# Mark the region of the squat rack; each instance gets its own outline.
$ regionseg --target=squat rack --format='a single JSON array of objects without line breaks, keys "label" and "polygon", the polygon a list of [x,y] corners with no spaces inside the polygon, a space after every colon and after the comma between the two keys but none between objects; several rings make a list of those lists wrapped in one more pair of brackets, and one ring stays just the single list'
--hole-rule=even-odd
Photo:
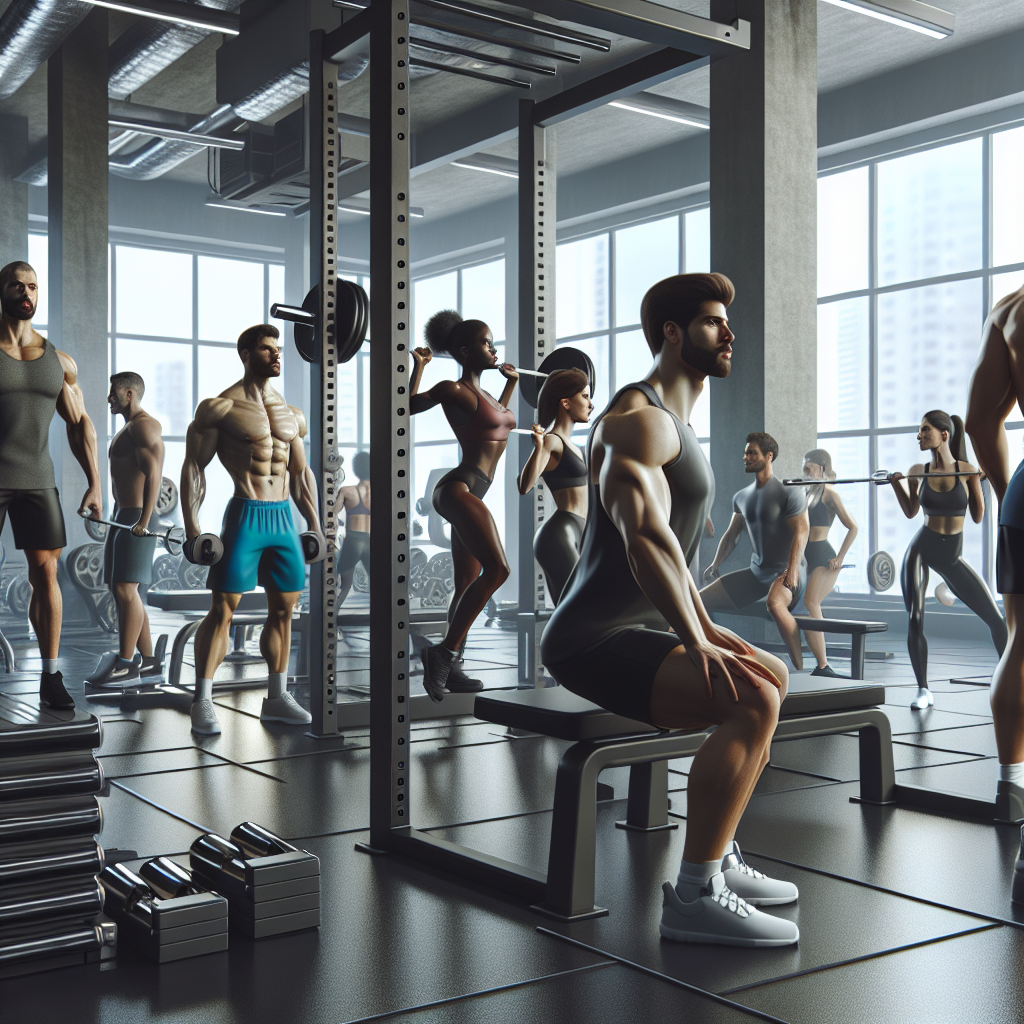
[{"label": "squat rack", "polygon": [[[311,287],[321,286],[316,331],[322,359],[311,365],[310,462],[323,487],[324,531],[330,544],[327,559],[310,567],[311,621],[321,623],[319,634],[311,628],[310,668],[312,735],[339,735],[336,695],[336,486],[333,474],[339,464],[336,430],[336,347],[337,205],[340,199],[338,130],[347,117],[338,104],[338,65],[356,54],[370,54],[370,140],[370,262],[371,487],[375,499],[370,571],[370,838],[363,850],[400,852],[520,895],[531,894],[530,881],[519,867],[414,829],[409,774],[411,705],[408,664],[412,441],[408,395],[412,349],[409,199],[411,165],[410,64],[424,62],[410,55],[410,0],[373,0],[334,32],[311,32],[309,125],[311,254]],[[518,0],[517,7],[660,47],[541,99],[518,101],[518,252],[519,312],[518,365],[531,370],[554,348],[555,174],[553,147],[547,129],[559,122],[707,64],[713,55],[750,49],[750,23],[721,24],[641,0]],[[521,499],[517,513],[520,540],[519,613],[520,685],[535,685],[538,612],[543,608],[543,580],[532,556],[532,539],[542,513],[542,493]],[[422,25],[419,8],[474,10],[496,20],[524,21],[504,11],[451,0],[414,0],[413,20]],[[584,33],[542,20],[529,25],[579,42]],[[339,6],[361,8],[355,0],[336,0]],[[533,414],[521,398],[520,418]],[[466,74],[443,64],[438,71]]]}]

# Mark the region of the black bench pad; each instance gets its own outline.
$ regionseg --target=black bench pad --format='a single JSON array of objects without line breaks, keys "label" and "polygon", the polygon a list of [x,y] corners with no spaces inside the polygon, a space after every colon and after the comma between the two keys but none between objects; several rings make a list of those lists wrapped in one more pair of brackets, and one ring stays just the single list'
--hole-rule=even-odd
[{"label": "black bench pad", "polygon": [[[595,740],[622,735],[655,734],[659,731],[647,724],[619,716],[574,694],[563,687],[489,692],[476,697],[474,715],[481,720],[571,741]],[[782,709],[782,718],[788,718],[874,707],[885,702],[885,686],[875,683],[833,682],[817,677],[795,675],[790,678],[790,688]]]},{"label": "black bench pad", "polygon": [[807,631],[827,632],[852,635],[887,631],[888,626],[887,622],[823,618],[821,619],[809,616],[793,616],[800,629]]}]

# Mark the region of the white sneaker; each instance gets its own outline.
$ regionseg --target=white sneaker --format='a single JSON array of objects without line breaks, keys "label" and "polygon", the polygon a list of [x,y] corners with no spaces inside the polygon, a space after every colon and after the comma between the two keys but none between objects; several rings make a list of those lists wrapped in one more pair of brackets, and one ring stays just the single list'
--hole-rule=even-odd
[{"label": "white sneaker", "polygon": [[910,709],[924,710],[934,705],[934,699],[930,690],[926,687],[919,687],[917,696],[910,704]]},{"label": "white sneaker", "polygon": [[799,941],[799,929],[792,922],[773,917],[758,910],[732,892],[726,884],[723,873],[719,872],[711,878],[698,899],[687,903],[680,900],[671,882],[663,883],[664,900],[662,917],[659,930],[662,937],[676,941],[752,947],[770,947],[794,944]]},{"label": "white sneaker", "polygon": [[202,699],[191,703],[191,728],[193,732],[202,735],[215,735],[221,733],[221,727],[216,715],[214,705],[211,699]]},{"label": "white sneaker", "polygon": [[286,691],[276,698],[263,698],[260,721],[274,721],[297,725],[310,724],[312,720],[311,714],[302,708],[291,694]]},{"label": "white sneaker", "polygon": [[746,864],[737,843],[734,840],[724,856],[722,867],[726,885],[730,890],[747,903],[758,906],[788,904],[798,900],[798,889],[793,883],[771,878]]}]

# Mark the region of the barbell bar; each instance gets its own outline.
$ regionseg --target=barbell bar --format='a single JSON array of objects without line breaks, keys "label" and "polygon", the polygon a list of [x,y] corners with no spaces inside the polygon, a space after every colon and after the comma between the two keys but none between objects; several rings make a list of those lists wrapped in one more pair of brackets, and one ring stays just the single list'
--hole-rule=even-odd
[{"label": "barbell bar", "polygon": [[[178,526],[172,526],[162,533],[145,530],[144,536],[160,540],[169,554],[176,555],[180,553],[185,540],[184,530]],[[134,526],[95,518],[87,513],[81,517],[92,522],[100,523],[114,529],[132,531]]]},{"label": "barbell bar", "polygon": [[[822,485],[832,485],[866,483],[880,485],[892,482],[893,473],[883,469],[877,471],[868,477],[848,478],[831,480],[823,478],[787,478],[782,481],[785,486]],[[971,477],[981,475],[981,470],[967,472],[947,472],[903,474],[902,479],[931,479],[945,477]]]}]

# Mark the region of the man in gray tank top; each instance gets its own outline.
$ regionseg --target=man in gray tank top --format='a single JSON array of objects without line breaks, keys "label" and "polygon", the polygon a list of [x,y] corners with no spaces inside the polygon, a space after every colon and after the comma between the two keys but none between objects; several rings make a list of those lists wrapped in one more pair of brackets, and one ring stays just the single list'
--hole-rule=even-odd
[{"label": "man in gray tank top", "polygon": [[16,547],[25,551],[32,594],[28,615],[39,644],[43,665],[40,689],[41,702],[53,708],[74,708],[74,703],[64,687],[57,663],[63,604],[57,576],[59,557],[67,538],[48,447],[49,428],[55,409],[66,422],[69,444],[89,483],[81,504],[81,513],[102,516],[102,497],[98,465],[96,431],[86,412],[74,359],[57,349],[31,327],[38,300],[38,281],[31,265],[17,261],[0,269],[0,500],[0,530],[9,512]]},{"label": "man in gray tank top", "polygon": [[730,373],[733,339],[725,311],[734,294],[728,279],[716,274],[679,275],[654,285],[642,300],[641,321],[655,364],[645,380],[620,390],[591,430],[589,446],[589,505],[580,558],[545,631],[541,646],[542,661],[556,681],[575,693],[623,716],[667,729],[717,726],[695,757],[689,778],[687,834],[677,886],[665,882],[661,936],[676,940],[752,946],[788,945],[798,941],[797,926],[756,910],[754,904],[789,903],[797,898],[797,888],[748,869],[734,840],[736,827],[765,765],[789,677],[782,662],[711,622],[687,568],[704,528],[713,487],[712,473],[688,421],[707,377],[725,378]]},{"label": "man in gray tank top", "polygon": [[[706,608],[726,613],[747,607],[764,599],[786,645],[794,666],[799,670],[803,668],[800,630],[790,610],[799,602],[806,580],[803,558],[810,527],[803,488],[787,487],[773,474],[773,464],[778,455],[778,444],[771,435],[761,432],[748,433],[743,457],[745,472],[755,474],[755,481],[734,495],[732,519],[718,546],[714,560],[703,575],[710,584],[700,592]],[[753,550],[749,568],[730,572],[719,579],[719,566],[733,552],[745,527]]]}]

